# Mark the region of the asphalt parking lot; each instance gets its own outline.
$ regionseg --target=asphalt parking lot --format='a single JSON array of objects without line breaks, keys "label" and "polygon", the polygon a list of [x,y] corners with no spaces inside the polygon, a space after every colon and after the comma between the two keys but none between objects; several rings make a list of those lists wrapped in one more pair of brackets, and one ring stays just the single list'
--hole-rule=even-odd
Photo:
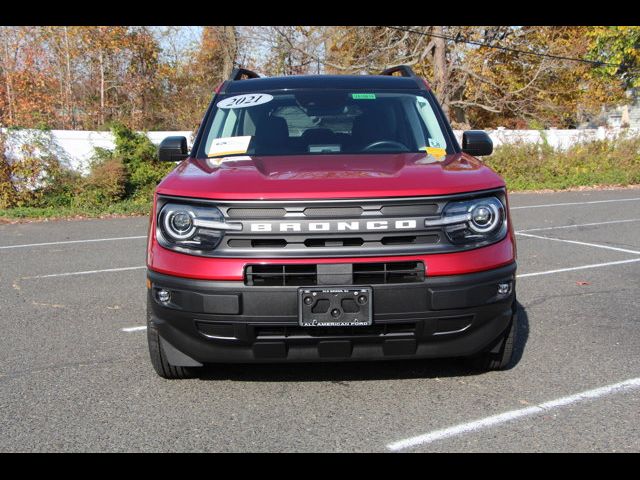
[{"label": "asphalt parking lot", "polygon": [[493,452],[527,451],[639,452],[640,444],[640,188],[614,190],[511,195],[512,218],[518,235],[518,297],[523,309],[515,365],[507,371],[476,374],[459,360],[297,365],[216,366],[197,379],[171,382],[157,377],[149,362],[145,331],[145,245],[147,218],[47,222],[0,226],[0,432],[0,451],[381,451],[426,451]]}]

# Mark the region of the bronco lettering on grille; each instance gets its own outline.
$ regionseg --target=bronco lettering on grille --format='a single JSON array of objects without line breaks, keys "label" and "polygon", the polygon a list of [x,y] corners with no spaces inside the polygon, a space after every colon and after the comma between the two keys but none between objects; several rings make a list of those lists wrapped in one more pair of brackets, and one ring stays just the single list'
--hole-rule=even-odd
[{"label": "bronco lettering on grille", "polygon": [[258,222],[250,224],[250,232],[332,232],[353,231],[408,230],[418,229],[418,225],[416,219],[400,219],[391,221],[385,220],[357,221],[340,221],[310,222],[306,223],[298,222]]}]

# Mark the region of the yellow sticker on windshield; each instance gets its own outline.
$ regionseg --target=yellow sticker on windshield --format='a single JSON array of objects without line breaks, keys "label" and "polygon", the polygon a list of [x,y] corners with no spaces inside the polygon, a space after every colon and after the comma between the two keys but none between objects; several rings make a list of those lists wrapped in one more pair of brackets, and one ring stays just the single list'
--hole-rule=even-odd
[{"label": "yellow sticker on windshield", "polygon": [[446,151],[444,148],[436,147],[424,147],[425,151],[426,150],[427,154],[433,155],[435,158],[439,160],[446,156]]}]

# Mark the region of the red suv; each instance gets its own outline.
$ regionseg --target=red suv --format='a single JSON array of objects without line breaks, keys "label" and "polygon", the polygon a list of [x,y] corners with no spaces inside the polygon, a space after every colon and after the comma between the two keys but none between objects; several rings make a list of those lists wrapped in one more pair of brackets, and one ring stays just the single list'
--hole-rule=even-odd
[{"label": "red suv", "polygon": [[185,137],[167,137],[159,147],[160,160],[182,162],[156,188],[148,241],[148,340],[152,364],[160,377],[183,378],[197,373],[197,367],[212,363],[347,361],[469,356],[482,369],[503,369],[510,363],[517,328],[515,291],[516,249],[504,180],[474,156],[490,155],[493,146],[485,131],[466,131],[460,147],[429,85],[404,65],[370,76],[295,76],[262,78],[248,70],[238,69],[217,89],[189,153]]}]

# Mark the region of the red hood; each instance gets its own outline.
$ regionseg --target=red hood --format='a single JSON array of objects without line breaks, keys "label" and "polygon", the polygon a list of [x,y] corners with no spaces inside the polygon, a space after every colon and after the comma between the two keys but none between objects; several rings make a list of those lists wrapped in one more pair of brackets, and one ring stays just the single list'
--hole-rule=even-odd
[{"label": "red hood", "polygon": [[318,199],[395,197],[442,195],[504,187],[503,179],[478,160],[466,154],[449,155],[442,161],[429,162],[424,153],[402,153],[404,154],[309,155],[239,157],[235,160],[226,161],[218,166],[214,161],[202,159],[186,159],[159,184],[158,193],[168,195],[225,200],[287,199]]}]

